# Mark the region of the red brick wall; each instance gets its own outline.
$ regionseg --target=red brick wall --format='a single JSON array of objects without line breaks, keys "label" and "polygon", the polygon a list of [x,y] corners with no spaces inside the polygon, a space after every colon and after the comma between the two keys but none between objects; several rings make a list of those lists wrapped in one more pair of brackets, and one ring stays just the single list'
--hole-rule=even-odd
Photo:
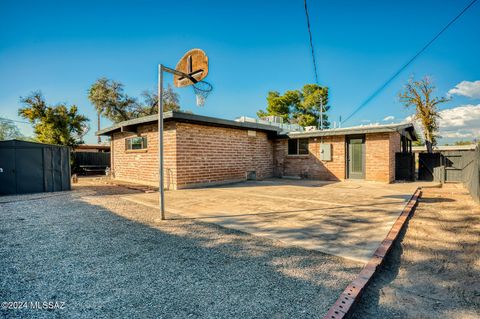
[{"label": "red brick wall", "polygon": [[396,132],[394,133],[382,133],[368,134],[366,135],[365,150],[365,179],[368,180],[386,182],[391,182],[395,180],[395,152],[400,151],[400,134]]},{"label": "red brick wall", "polygon": [[[309,155],[287,155],[288,139],[269,140],[265,132],[256,131],[256,137],[248,136],[248,130],[200,125],[196,124],[167,122],[165,126],[165,187],[171,189],[191,187],[224,182],[246,180],[246,171],[256,171],[257,179],[275,176],[297,176],[325,180],[342,180],[346,178],[345,159],[345,136],[332,136],[323,138],[323,143],[332,144],[332,161],[320,161],[320,138],[309,138]],[[135,133],[115,133],[112,138],[112,172],[115,178],[134,182],[158,185],[158,133],[156,124],[139,125],[138,135],[147,136],[148,142],[148,150],[136,151],[125,151],[125,138],[136,136]],[[395,178],[395,152],[400,151],[400,133],[367,133],[365,143],[365,180],[392,182]]]},{"label": "red brick wall", "polygon": [[332,136],[323,138],[323,143],[332,145],[331,153],[332,157],[332,161],[320,161],[320,138],[309,138],[309,155],[288,155],[288,139],[277,140],[275,143],[274,157],[275,167],[274,171],[276,176],[300,176],[305,178],[309,178],[325,180],[343,180],[345,177],[345,136]]},{"label": "red brick wall", "polygon": [[[309,178],[325,180],[342,180],[346,178],[346,144],[345,136],[332,136],[323,138],[323,143],[327,143],[332,144],[332,161],[320,161],[320,138],[309,138],[309,155],[287,155],[287,139],[279,140],[275,141],[274,154],[274,161],[275,165],[274,170],[275,176],[300,176],[305,178]],[[395,180],[395,152],[400,151],[400,134],[396,133],[384,133],[366,134],[365,145],[365,180],[385,182],[391,182]]]},{"label": "red brick wall", "polygon": [[[111,157],[112,172],[115,178],[128,181],[153,185],[158,186],[159,175],[158,172],[158,133],[156,124],[143,125],[138,127],[138,134],[129,132],[115,133],[112,137],[112,148]],[[165,123],[164,140],[164,149],[165,155],[164,157],[165,187],[170,188],[175,185],[176,171],[176,144],[175,123]],[[138,135],[143,136],[147,136],[147,150],[133,150],[127,151],[125,145],[125,139],[129,137],[133,137]]]},{"label": "red brick wall", "polygon": [[273,176],[273,143],[268,138],[266,133],[257,131],[255,137],[248,136],[247,130],[217,127],[185,123],[177,123],[176,133],[177,143],[177,180],[178,188],[221,182],[245,180],[247,171],[256,171],[257,180]]},{"label": "red brick wall", "polygon": [[[246,171],[256,171],[257,179],[271,177],[273,173],[272,141],[268,139],[266,133],[257,131],[255,137],[249,137],[247,131],[248,130],[207,126],[195,124],[167,122],[165,128],[165,143],[164,147],[165,155],[165,187],[171,189],[181,188],[233,181],[246,180]],[[137,133],[148,138],[148,147],[146,151],[125,151],[125,138],[136,136],[136,133],[114,133],[112,140],[112,166],[114,177],[118,179],[145,184],[158,185],[158,133],[156,124],[140,125]]]}]

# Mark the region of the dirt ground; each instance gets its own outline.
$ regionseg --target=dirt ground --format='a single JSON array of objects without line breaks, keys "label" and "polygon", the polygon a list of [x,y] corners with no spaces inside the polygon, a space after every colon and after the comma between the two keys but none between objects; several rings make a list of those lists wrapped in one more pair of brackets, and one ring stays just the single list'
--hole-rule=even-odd
[{"label": "dirt ground", "polygon": [[[197,220],[220,225],[226,228],[238,230],[251,234],[279,241],[292,246],[315,250],[360,262],[367,263],[388,232],[417,187],[417,183],[390,184],[360,181],[328,182],[304,180],[269,179],[261,181],[251,181],[207,188],[167,191],[165,195],[167,218],[181,220],[186,219]],[[158,193],[129,194],[121,198],[146,205],[158,210]]]},{"label": "dirt ground", "polygon": [[480,205],[475,203],[464,189],[451,186],[443,189],[424,189],[423,195],[413,217],[409,221],[407,229],[402,234],[401,240],[392,251],[378,275],[369,286],[355,310],[355,319],[383,318],[430,318],[469,319],[480,318]]},{"label": "dirt ground", "polygon": [[[103,185],[80,185],[67,192],[0,197],[0,318],[321,318],[343,289],[360,272],[361,264],[320,252],[287,246],[279,242],[195,220],[169,220],[158,223],[152,221],[158,217],[158,210],[124,200],[123,196],[137,192],[126,188]],[[35,309],[29,308],[11,309],[3,302],[64,302],[63,309]]]}]

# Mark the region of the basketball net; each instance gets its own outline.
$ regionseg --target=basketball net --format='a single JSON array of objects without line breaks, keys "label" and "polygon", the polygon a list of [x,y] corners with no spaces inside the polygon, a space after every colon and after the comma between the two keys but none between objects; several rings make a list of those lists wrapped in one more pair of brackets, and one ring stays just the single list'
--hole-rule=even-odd
[{"label": "basketball net", "polygon": [[196,95],[196,105],[200,107],[203,107],[205,104],[205,99],[204,97],[200,95]]},{"label": "basketball net", "polygon": [[209,83],[205,81],[200,81],[192,85],[196,98],[196,102],[197,106],[202,107],[206,104],[205,103],[206,99],[214,87]]}]

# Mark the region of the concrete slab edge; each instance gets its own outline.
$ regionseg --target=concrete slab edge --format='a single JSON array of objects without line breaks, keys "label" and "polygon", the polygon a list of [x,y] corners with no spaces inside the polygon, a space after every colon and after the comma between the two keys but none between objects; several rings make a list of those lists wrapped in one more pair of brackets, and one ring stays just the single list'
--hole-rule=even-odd
[{"label": "concrete slab edge", "polygon": [[334,304],[332,305],[323,319],[346,319],[350,317],[353,312],[355,304],[357,303],[368,284],[374,276],[384,261],[389,252],[393,246],[394,242],[398,239],[399,234],[408,219],[414,210],[422,193],[422,188],[418,187],[407,203],[399,216],[385,238],[376,250],[372,257],[359,274],[346,288],[340,295]]}]

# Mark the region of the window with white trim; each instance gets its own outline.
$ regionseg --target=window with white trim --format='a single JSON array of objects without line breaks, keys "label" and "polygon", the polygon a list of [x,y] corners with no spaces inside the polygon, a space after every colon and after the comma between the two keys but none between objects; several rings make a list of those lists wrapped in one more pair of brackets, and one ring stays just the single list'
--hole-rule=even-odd
[{"label": "window with white trim", "polygon": [[146,136],[142,136],[140,137],[136,137],[128,138],[125,140],[126,146],[126,150],[140,150],[147,149],[147,138]]}]

